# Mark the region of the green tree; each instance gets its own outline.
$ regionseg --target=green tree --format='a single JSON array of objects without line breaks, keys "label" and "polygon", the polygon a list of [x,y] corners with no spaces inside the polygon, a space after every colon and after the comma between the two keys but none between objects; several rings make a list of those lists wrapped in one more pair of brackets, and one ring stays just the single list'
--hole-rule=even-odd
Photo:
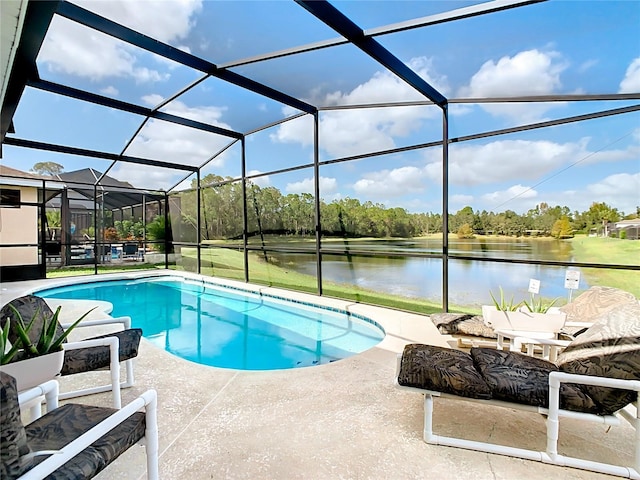
[{"label": "green tree", "polygon": [[61,226],[61,214],[60,210],[48,210],[46,211],[46,215],[47,223],[49,228],[60,228]]},{"label": "green tree", "polygon": [[552,227],[551,231],[551,235],[555,238],[560,239],[569,238],[573,237],[573,231],[570,224],[568,217],[564,216],[556,221]]},{"label": "green tree", "polygon": [[465,223],[458,229],[457,234],[458,238],[463,239],[467,239],[474,238],[474,233],[472,227],[467,223]]},{"label": "green tree", "polygon": [[170,218],[168,224],[165,220],[164,215],[157,215],[153,221],[147,224],[147,232],[149,239],[160,242],[153,245],[153,248],[157,250],[161,253],[165,253],[165,238],[171,239],[171,227]]},{"label": "green tree", "polygon": [[585,212],[590,227],[598,228],[601,232],[602,230],[606,236],[607,223],[611,222],[618,222],[622,217],[619,211],[603,202],[593,202],[587,212]]},{"label": "green tree", "polygon": [[467,224],[472,225],[474,222],[474,213],[472,207],[466,206],[453,215],[449,214],[449,232],[456,232],[460,229],[462,225]]},{"label": "green tree", "polygon": [[59,174],[63,172],[64,168],[63,166],[55,162],[39,162],[34,164],[31,171],[37,173],[41,175],[47,175],[54,176]]}]

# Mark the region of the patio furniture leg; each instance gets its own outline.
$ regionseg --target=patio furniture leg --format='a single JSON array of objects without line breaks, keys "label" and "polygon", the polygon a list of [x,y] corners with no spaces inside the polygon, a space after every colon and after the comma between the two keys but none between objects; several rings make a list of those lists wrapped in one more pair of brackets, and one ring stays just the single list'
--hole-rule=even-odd
[{"label": "patio furniture leg", "polygon": [[423,437],[425,442],[431,443],[433,436],[433,397],[429,394],[424,394],[424,428]]},{"label": "patio furniture leg", "polygon": [[116,336],[107,338],[90,340],[82,342],[86,346],[95,346],[101,344],[108,344],[110,351],[110,370],[111,384],[107,385],[69,392],[65,392],[59,395],[59,399],[63,400],[76,397],[82,395],[87,395],[109,391],[112,391],[113,403],[113,407],[117,409],[121,409],[120,376],[119,349],[119,340]]},{"label": "patio furniture leg", "polygon": [[145,444],[147,467],[147,476],[148,480],[157,480],[159,476],[158,458],[159,454],[159,446],[157,422],[157,395],[155,391],[148,391],[143,394],[147,404],[147,407],[145,412],[146,418]]},{"label": "patio furniture leg", "polygon": [[126,375],[125,382],[121,383],[120,388],[128,388],[133,386],[135,382],[134,373],[133,363],[133,359],[128,359],[130,360],[125,361],[125,367]]}]

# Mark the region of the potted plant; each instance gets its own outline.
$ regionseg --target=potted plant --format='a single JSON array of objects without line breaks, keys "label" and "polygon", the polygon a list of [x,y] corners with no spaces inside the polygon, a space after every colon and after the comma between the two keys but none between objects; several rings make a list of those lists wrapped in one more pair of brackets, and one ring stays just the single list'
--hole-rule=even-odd
[{"label": "potted plant", "polygon": [[[38,310],[26,326],[20,313],[13,305],[9,305],[15,314],[14,327],[17,338],[13,345],[9,340],[9,335],[11,324],[10,319],[6,320],[4,327],[0,326],[0,370],[16,378],[18,391],[22,391],[56,377],[61,371],[64,359],[63,344],[73,330],[93,309],[89,310],[64,331],[61,335],[57,336],[61,307],[60,305],[49,319]],[[39,316],[42,322],[40,334],[37,339],[32,338],[29,334],[36,324]]]},{"label": "potted plant", "polygon": [[566,314],[558,311],[548,312],[558,299],[546,304],[542,299],[536,301],[532,295],[530,302],[524,300],[517,303],[512,298],[506,301],[502,288],[500,288],[500,296],[498,301],[490,291],[493,305],[482,305],[482,312],[484,323],[495,330],[509,330],[523,332],[535,332],[556,333],[563,327],[566,319]]}]

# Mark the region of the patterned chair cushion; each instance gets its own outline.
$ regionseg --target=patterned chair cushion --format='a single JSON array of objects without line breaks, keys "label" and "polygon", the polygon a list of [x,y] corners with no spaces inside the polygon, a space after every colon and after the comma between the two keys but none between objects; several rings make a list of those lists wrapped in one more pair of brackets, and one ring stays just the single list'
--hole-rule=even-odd
[{"label": "patterned chair cushion", "polygon": [[[0,311],[0,318],[3,325],[8,317],[11,321],[9,336],[9,340],[14,344],[18,337],[15,327],[15,319],[16,315],[9,305],[12,305],[19,313],[26,326],[38,313],[38,318],[29,332],[29,338],[34,342],[38,340],[44,325],[44,318],[49,319],[53,316],[53,312],[44,299],[33,295],[27,295],[13,300],[3,307]],[[56,329],[56,338],[64,334],[64,330],[59,323]]]},{"label": "patterned chair cushion", "polygon": [[567,322],[595,322],[603,313],[627,303],[637,303],[638,301],[633,294],[617,288],[601,286],[595,286],[590,288],[571,302],[561,307],[560,311],[567,313]]},{"label": "patterned chair cushion", "polygon": [[[78,373],[86,372],[110,367],[110,351],[108,346],[102,346],[100,347],[95,347],[72,350],[65,350],[64,364],[61,373],[62,376]],[[133,328],[105,335],[93,337],[91,339],[105,338],[115,336],[119,337],[119,360],[120,362],[137,357],[139,345],[142,334],[142,330],[138,328]]]},{"label": "patterned chair cushion", "polygon": [[[588,330],[577,337],[558,357],[556,362],[562,372],[622,379],[640,380],[640,303],[630,302],[604,312]],[[600,407],[603,414],[610,414],[632,402],[635,396],[633,391],[592,386],[581,387]]]},{"label": "patterned chair cushion", "polygon": [[[47,480],[65,480],[73,478],[91,478],[101,471],[127,449],[144,437],[146,424],[144,412],[136,412],[135,414],[117,426],[47,477]],[[115,409],[75,404],[67,404],[56,409],[28,425],[26,431],[29,445],[33,451],[50,450],[58,450],[115,412]],[[33,461],[35,465],[49,457],[39,456]]]},{"label": "patterned chair cushion", "polygon": [[19,477],[26,468],[20,466],[20,457],[30,452],[24,427],[21,420],[19,404],[15,378],[9,375],[4,372],[0,372],[0,479],[10,480]]},{"label": "patterned chair cushion", "polygon": [[452,349],[435,346],[419,344],[410,344],[404,347],[398,381],[401,385],[473,398],[487,399],[491,398],[491,391],[486,383],[474,367],[472,356],[464,352]]},{"label": "patterned chair cushion", "polygon": [[[493,398],[517,403],[548,408],[549,404],[549,388],[548,377],[550,372],[559,370],[556,365],[545,360],[524,355],[520,353],[486,348],[471,348],[471,355],[478,370],[490,388]],[[560,392],[560,405],[561,409],[592,413],[598,413],[598,407],[593,400],[578,387],[571,384],[562,384]]]},{"label": "patterned chair cushion", "polygon": [[495,331],[490,327],[486,326],[481,315],[477,315],[457,313],[439,313],[435,314],[431,314],[430,318],[433,323],[438,329],[440,333],[454,335],[466,335],[490,338],[497,338]]}]

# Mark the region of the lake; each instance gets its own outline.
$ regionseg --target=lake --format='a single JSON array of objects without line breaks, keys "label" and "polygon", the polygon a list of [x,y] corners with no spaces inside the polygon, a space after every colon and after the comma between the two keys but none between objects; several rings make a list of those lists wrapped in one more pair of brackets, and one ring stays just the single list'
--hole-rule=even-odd
[{"label": "lake", "polygon": [[[440,254],[442,242],[437,239],[385,240],[346,240],[323,242],[323,249],[336,251],[340,255],[323,254],[322,274],[325,281],[354,285],[370,290],[442,302],[442,262],[439,258],[344,255],[350,251],[388,252]],[[449,304],[454,305],[476,307],[491,302],[490,291],[497,297],[501,286],[509,300],[512,296],[518,301],[529,298],[528,288],[530,278],[540,280],[540,295],[546,298],[568,298],[570,292],[563,287],[567,267],[542,266],[462,260],[449,260]],[[557,240],[509,239],[490,237],[464,240],[450,240],[449,249],[451,254],[467,255],[476,257],[527,260],[572,261],[571,244]],[[269,252],[281,264],[295,271],[312,275],[316,274],[315,256],[275,252]],[[309,248],[309,243],[292,244],[288,243],[277,246],[286,247],[299,246]],[[589,287],[582,276],[578,289],[583,290]]]}]

